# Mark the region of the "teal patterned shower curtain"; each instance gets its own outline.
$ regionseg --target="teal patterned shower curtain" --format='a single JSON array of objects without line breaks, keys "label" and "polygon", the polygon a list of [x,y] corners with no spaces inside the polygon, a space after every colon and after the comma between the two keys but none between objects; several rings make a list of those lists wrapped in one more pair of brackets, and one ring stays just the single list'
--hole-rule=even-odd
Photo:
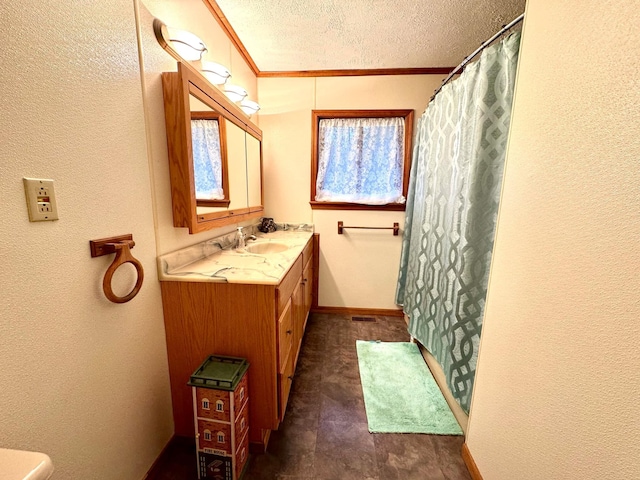
[{"label": "teal patterned shower curtain", "polygon": [[419,121],[414,148],[396,301],[410,318],[409,332],[433,354],[444,370],[450,390],[463,409],[469,412],[496,224],[520,38],[517,32],[484,50],[477,62],[468,65],[459,78],[447,84],[429,105]]}]

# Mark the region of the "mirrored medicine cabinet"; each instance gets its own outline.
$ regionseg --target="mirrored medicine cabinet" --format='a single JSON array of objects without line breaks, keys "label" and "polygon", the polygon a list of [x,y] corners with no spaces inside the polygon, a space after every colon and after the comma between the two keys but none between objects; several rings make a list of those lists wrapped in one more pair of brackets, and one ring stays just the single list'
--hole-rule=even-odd
[{"label": "mirrored medicine cabinet", "polygon": [[261,216],[263,212],[262,155],[262,132],[237,105],[232,102],[191,66],[179,62],[177,72],[164,72],[162,76],[174,226],[188,228],[190,233],[196,233]]}]

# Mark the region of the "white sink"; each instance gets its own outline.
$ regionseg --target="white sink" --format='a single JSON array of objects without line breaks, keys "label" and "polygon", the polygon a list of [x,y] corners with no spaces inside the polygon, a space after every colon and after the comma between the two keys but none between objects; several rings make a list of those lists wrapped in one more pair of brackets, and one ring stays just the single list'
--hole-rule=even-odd
[{"label": "white sink", "polygon": [[53,472],[53,466],[51,460],[46,454],[35,452],[13,450],[0,448],[0,479],[5,480],[44,480],[49,479]]},{"label": "white sink", "polygon": [[287,244],[276,242],[270,242],[266,243],[258,243],[247,245],[244,250],[247,252],[257,254],[270,254],[279,253],[287,250],[290,248]]}]

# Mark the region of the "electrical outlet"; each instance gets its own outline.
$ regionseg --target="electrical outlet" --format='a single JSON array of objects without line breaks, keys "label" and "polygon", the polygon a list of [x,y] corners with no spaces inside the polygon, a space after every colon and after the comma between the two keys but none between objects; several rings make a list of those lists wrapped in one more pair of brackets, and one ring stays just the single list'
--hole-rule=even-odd
[{"label": "electrical outlet", "polygon": [[52,211],[51,204],[48,202],[38,202],[38,212],[44,214],[49,213]]},{"label": "electrical outlet", "polygon": [[23,180],[30,222],[45,221],[49,221],[58,220],[58,214],[53,180],[49,179],[34,179],[25,177]]}]

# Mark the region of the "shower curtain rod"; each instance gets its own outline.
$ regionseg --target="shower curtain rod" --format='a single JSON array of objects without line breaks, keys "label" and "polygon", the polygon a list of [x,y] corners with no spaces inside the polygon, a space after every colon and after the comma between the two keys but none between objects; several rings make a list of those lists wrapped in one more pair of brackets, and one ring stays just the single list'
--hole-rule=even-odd
[{"label": "shower curtain rod", "polygon": [[462,71],[467,64],[488,46],[507,31],[515,26],[524,19],[524,12],[509,23],[505,25],[495,34],[490,38],[481,44],[479,48],[469,55],[454,69],[451,72],[443,81],[431,97],[431,102],[444,86],[451,80],[453,76]]}]

